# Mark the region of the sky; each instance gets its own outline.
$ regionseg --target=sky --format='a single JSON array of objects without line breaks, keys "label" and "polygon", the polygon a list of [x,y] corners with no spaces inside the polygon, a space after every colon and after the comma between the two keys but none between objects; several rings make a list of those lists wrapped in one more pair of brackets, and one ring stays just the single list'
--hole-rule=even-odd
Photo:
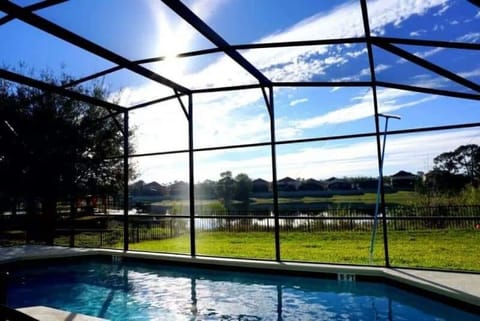
[{"label": "sky", "polygon": [[[144,66],[188,88],[208,88],[218,86],[255,84],[256,80],[230,58],[222,54],[212,54],[200,57],[176,58],[177,53],[215,47],[211,43],[157,0],[103,0],[93,1],[72,0],[35,13],[131,60],[160,56],[168,57],[163,61]],[[185,4],[230,44],[236,44],[362,37],[364,32],[359,1],[268,0],[184,0]],[[303,87],[283,87],[274,89],[276,141],[354,134],[375,131],[372,89],[368,87],[332,87],[323,88]],[[380,36],[476,43],[480,43],[480,10],[466,0],[368,0],[369,21],[372,35]],[[366,44],[346,44],[266,49],[240,50],[241,54],[267,77],[274,81],[370,81],[370,75]],[[194,95],[194,148],[269,142],[270,138],[269,117],[260,89]],[[277,165],[278,177],[325,179],[334,176],[378,176],[376,140],[372,137],[296,144],[277,145]],[[10,21],[0,27],[0,64],[12,68],[22,62],[36,71],[48,69],[55,74],[65,72],[79,78],[110,67],[112,63],[31,27],[20,21]],[[423,94],[378,87],[377,93],[380,112],[400,115],[402,120],[390,120],[388,129],[395,130],[480,122],[479,101]],[[480,144],[480,127],[464,129],[387,136],[384,174],[390,175],[400,170],[415,172],[432,170],[434,156],[465,144]],[[135,133],[134,145],[137,153],[146,153],[184,150],[188,149],[188,123],[177,101],[173,100],[132,111],[130,117]],[[233,174],[246,173],[251,177],[271,180],[271,151],[269,146],[195,152],[195,182],[219,178],[222,171],[230,170]],[[465,93],[476,93],[470,89],[374,46],[373,50],[376,76],[378,80],[422,87],[449,90]],[[110,99],[120,99],[120,105],[129,106],[173,94],[171,89],[124,70],[104,77],[103,82],[111,93]],[[476,83],[480,83],[480,51],[397,45],[402,49],[443,67]],[[188,154],[183,153],[149,157],[132,158],[138,173],[137,179],[167,183],[177,180],[188,181]],[[23,6],[36,1],[12,1]]]}]

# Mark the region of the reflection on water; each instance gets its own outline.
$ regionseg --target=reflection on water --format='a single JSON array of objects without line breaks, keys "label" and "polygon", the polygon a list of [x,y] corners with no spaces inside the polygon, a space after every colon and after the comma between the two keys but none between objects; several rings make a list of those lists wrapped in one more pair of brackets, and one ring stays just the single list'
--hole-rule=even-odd
[{"label": "reflection on water", "polygon": [[183,267],[125,262],[119,264],[92,262],[40,269],[29,269],[13,272],[9,289],[9,304],[15,307],[34,305],[44,305],[114,320],[390,320],[452,320],[479,321],[479,317],[399,289],[384,284],[358,281],[352,282],[313,278],[283,276],[187,268]]},{"label": "reflection on water", "polygon": [[[279,218],[279,224],[280,228],[295,229],[302,229],[306,230],[321,226],[327,228],[343,227],[346,223],[351,228],[361,228],[370,230],[373,224],[373,217],[366,217],[365,215],[354,217],[332,217],[327,211],[314,216],[306,214],[299,213],[291,217],[285,217]],[[267,230],[274,229],[274,221],[273,214],[269,217],[258,218],[249,216],[242,218],[235,217],[231,218],[217,218],[213,217],[207,218],[196,218],[195,223],[196,229],[204,231],[222,229],[234,229],[249,228],[252,230]]]}]

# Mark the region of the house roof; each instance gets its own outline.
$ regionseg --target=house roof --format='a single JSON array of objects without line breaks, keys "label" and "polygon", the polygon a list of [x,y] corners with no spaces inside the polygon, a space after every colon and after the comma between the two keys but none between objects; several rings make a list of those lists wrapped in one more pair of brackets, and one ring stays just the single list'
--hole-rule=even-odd
[{"label": "house roof", "polygon": [[258,178],[254,180],[253,179],[252,184],[269,184],[269,182],[261,178]]},{"label": "house roof", "polygon": [[406,171],[400,170],[400,171],[390,177],[415,177],[416,175],[412,173]]}]

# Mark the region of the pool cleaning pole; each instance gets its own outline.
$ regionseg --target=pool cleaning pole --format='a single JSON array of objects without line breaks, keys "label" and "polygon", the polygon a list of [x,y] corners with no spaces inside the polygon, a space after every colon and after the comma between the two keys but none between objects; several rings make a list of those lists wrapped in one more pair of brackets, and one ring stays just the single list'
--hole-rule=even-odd
[{"label": "pool cleaning pole", "polygon": [[[378,117],[385,117],[385,127],[383,141],[382,150],[380,159],[379,170],[379,175],[377,187],[376,202],[375,206],[374,219],[374,223],[372,231],[369,258],[369,263],[372,264],[374,247],[377,227],[378,225],[378,216],[380,201],[381,185],[383,181],[383,167],[385,151],[388,123],[390,118],[401,120],[401,117],[396,115],[391,115],[379,113]],[[384,215],[386,213],[381,213]]]}]

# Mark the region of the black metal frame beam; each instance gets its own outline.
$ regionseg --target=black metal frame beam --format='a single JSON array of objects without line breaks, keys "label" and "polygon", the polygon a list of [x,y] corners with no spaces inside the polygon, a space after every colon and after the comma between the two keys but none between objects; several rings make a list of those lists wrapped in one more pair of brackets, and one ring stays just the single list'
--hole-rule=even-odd
[{"label": "black metal frame beam", "polygon": [[41,17],[23,8],[8,1],[0,1],[0,9],[10,15],[20,20],[48,33],[98,56],[112,62],[121,67],[129,70],[145,77],[149,79],[184,93],[190,93],[189,89],[151,71],[123,57],[118,54],[107,49],[64,28],[57,25],[48,20]]},{"label": "black metal frame beam", "polygon": [[128,197],[129,190],[129,186],[128,186],[130,170],[129,167],[129,134],[128,136],[129,128],[129,112],[127,109],[124,113],[123,122],[124,130],[125,134],[123,136],[123,149],[124,153],[123,158],[123,217],[124,221],[123,230],[123,250],[128,252],[129,246],[129,216],[128,218],[129,210],[129,195]]},{"label": "black metal frame beam", "polygon": [[[244,44],[233,45],[229,46],[234,50],[263,49],[274,48],[308,46],[323,45],[348,44],[365,44],[366,41],[364,37],[355,37],[353,38],[323,39],[319,40],[292,41],[282,42]],[[474,43],[451,42],[401,38],[385,37],[371,37],[372,43],[388,43],[423,46],[449,48],[454,49],[461,49],[480,50],[480,44]],[[122,69],[122,67],[117,66],[96,73],[74,81],[66,86],[71,86],[79,83],[97,78]],[[180,53],[175,57],[180,58],[184,58],[216,53],[224,51],[220,48],[210,48],[195,51]],[[167,57],[160,56],[131,61],[136,64],[143,64],[162,61]]]},{"label": "black metal frame beam", "polygon": [[[35,11],[43,9],[52,6],[68,1],[69,0],[44,0],[24,7],[24,9],[26,9],[30,11]],[[15,17],[7,14],[5,17],[0,18],[0,26],[15,19]]]},{"label": "black metal frame beam", "polygon": [[463,93],[445,90],[421,87],[414,86],[387,82],[381,81],[376,81],[377,86],[385,87],[409,91],[422,93],[439,95],[444,96],[458,98],[473,100],[480,100],[480,94]]},{"label": "black metal frame beam", "polygon": [[219,35],[201,19],[196,15],[185,5],[181,1],[175,0],[162,0],[166,5],[185,21],[189,23],[192,26],[216,46],[246,70],[262,84],[266,86],[270,84],[270,80],[266,77],[255,67],[239,53],[235,50]]},{"label": "black metal frame beam", "polygon": [[[342,44],[363,43],[365,42],[364,38],[346,38],[344,39],[314,40],[304,41],[277,42],[273,43],[248,44],[232,45],[230,47],[235,50],[248,49],[261,49],[272,48],[287,47],[304,46],[323,45]],[[115,72],[123,69],[123,67],[115,66],[75,80],[65,85],[67,87],[73,86]],[[183,58],[199,56],[215,53],[223,52],[223,49],[219,48],[212,48],[208,49],[204,49],[195,51],[180,53],[175,57],[179,58]],[[167,58],[163,56],[154,57],[136,60],[131,62],[139,65],[162,61]]]},{"label": "black metal frame beam", "polygon": [[[366,40],[370,72],[372,83],[371,87],[372,91],[373,104],[375,123],[377,154],[377,160],[380,174],[378,179],[379,179],[380,205],[380,213],[383,213],[382,219],[383,227],[383,240],[384,250],[385,266],[390,267],[386,219],[384,182],[382,170],[383,164],[380,128],[379,109],[377,95],[377,88],[375,68],[374,57],[371,39],[371,33],[369,21],[367,4],[366,0],[360,0],[361,9]],[[375,229],[372,233],[376,233]]]},{"label": "black metal frame beam", "polygon": [[178,98],[181,96],[185,95],[183,94],[175,94],[173,95],[172,95],[164,97],[149,101],[141,103],[131,106],[128,107],[129,110],[132,110],[146,107],[162,102]]},{"label": "black metal frame beam", "polygon": [[448,70],[430,62],[389,43],[376,43],[375,45],[383,49],[422,67],[444,77],[457,83],[467,88],[469,88],[477,92],[480,92],[480,87],[479,85]]},{"label": "black metal frame beam", "polygon": [[391,37],[381,37],[375,36],[377,37],[371,37],[371,41],[375,44],[380,43],[386,43],[406,45],[422,46],[435,47],[440,47],[450,49],[480,50],[480,43],[474,43],[455,42],[445,41],[427,40],[417,39],[399,38]]},{"label": "black metal frame beam", "polygon": [[7,80],[50,92],[81,101],[98,106],[117,111],[122,112],[126,110],[126,107],[121,106],[89,96],[47,83],[31,78],[0,68],[0,77]]},{"label": "black metal frame beam", "polygon": [[[274,143],[278,145],[297,144],[306,143],[328,141],[363,138],[372,137],[377,136],[377,132],[363,132],[365,133],[330,136],[296,139],[277,141]],[[414,128],[395,130],[389,130],[387,134],[392,135],[412,134],[416,133],[437,131],[461,129],[480,127],[480,123],[470,123],[450,125],[434,126],[418,128]],[[232,145],[225,145],[213,147],[202,147],[193,149],[194,152],[200,152],[220,150],[245,148],[256,147],[263,147],[271,145],[271,142],[260,142],[258,143]],[[183,150],[174,150],[159,152],[136,154],[129,155],[129,157],[135,158],[140,157],[146,157],[164,155],[180,154],[189,152],[189,149]],[[383,135],[384,131],[380,131],[379,134]],[[118,158],[122,156],[114,156],[113,158]]]},{"label": "black metal frame beam", "polygon": [[[366,44],[366,37],[353,37],[355,38],[296,41],[232,45],[230,47],[235,50],[246,49],[257,49],[287,47],[322,45],[347,44]],[[480,50],[480,44],[412,39],[384,37],[370,37],[370,42],[380,47],[384,44],[391,45],[390,43],[410,45],[449,48],[475,50]],[[467,99],[479,99],[478,95],[467,93],[446,90],[420,87],[393,83],[375,80],[375,83],[379,86],[394,88],[424,93]],[[303,81],[299,82],[270,82],[273,87],[370,87],[373,81],[351,81],[347,82],[325,81]],[[242,85],[208,88],[202,88],[192,89],[190,93],[206,93],[252,89],[265,87],[260,84],[246,84]],[[61,87],[69,87],[124,69],[122,66],[115,66],[82,78],[73,81]],[[223,52],[221,48],[206,49],[178,54],[177,57],[190,57],[208,54],[212,53]],[[160,98],[128,107],[130,110],[144,107],[174,98],[178,98],[177,95]],[[135,64],[143,64],[161,61],[166,57],[153,57],[132,61]],[[183,95],[177,91],[178,95]]]}]

